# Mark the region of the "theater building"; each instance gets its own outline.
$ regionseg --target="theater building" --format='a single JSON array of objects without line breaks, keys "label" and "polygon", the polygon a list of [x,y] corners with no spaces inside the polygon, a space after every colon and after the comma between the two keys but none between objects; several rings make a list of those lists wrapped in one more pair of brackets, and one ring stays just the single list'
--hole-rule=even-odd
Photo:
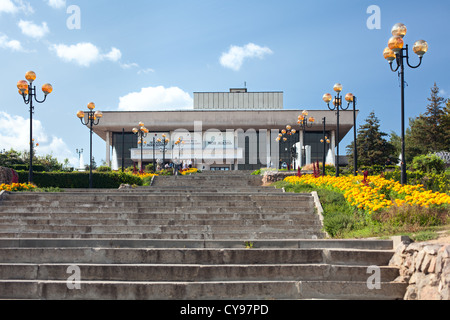
[{"label": "theater building", "polygon": [[[104,112],[99,125],[94,128],[94,132],[106,142],[106,163],[115,170],[122,166],[122,158],[125,167],[135,166],[139,168],[142,160],[144,164],[177,162],[182,161],[202,170],[254,170],[265,167],[277,168],[288,165],[295,168],[316,161],[322,161],[324,154],[324,146],[321,141],[324,137],[323,119],[326,119],[325,134],[332,142],[326,148],[327,163],[336,163],[337,125],[336,112],[327,110],[308,110],[308,118],[313,117],[316,121],[304,131],[296,122],[305,109],[293,110],[283,108],[283,92],[249,92],[245,89],[230,89],[230,92],[194,93],[194,105],[192,110],[137,112]],[[340,135],[341,140],[353,129],[353,111],[340,111]],[[132,132],[133,128],[138,128],[141,121],[149,131],[142,146],[138,142],[138,137]],[[296,134],[283,136],[288,139],[278,142],[277,137],[289,125],[296,130]],[[169,141],[166,146],[159,139],[163,140],[163,134]],[[175,144],[179,139],[183,143]]]}]

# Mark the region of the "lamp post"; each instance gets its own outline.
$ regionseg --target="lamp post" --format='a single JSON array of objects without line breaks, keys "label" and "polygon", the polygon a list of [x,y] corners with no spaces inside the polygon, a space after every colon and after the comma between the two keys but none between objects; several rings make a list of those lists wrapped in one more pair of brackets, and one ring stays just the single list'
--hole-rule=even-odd
[{"label": "lamp post", "polygon": [[[289,136],[295,135],[297,131],[294,129],[289,124],[288,126],[287,124],[286,129],[282,130],[278,137],[276,139],[277,142],[282,143],[280,142],[287,143],[289,139],[285,136]],[[290,163],[288,167],[289,167],[288,169],[290,170],[291,161],[292,157],[292,153],[293,152],[289,151],[289,161]]]},{"label": "lamp post", "polygon": [[[310,117],[308,118],[309,113],[305,109],[302,113],[298,118],[297,124],[298,123],[300,127],[300,129],[303,133],[303,139],[308,128],[312,128],[315,122],[315,118],[314,117]],[[300,166],[304,165],[303,164],[303,151],[304,145],[302,137],[300,137],[300,150],[301,148],[300,155]]]},{"label": "lamp post", "polygon": [[103,113],[99,111],[94,112],[95,106],[96,105],[92,102],[87,106],[89,110],[88,112],[80,111],[77,113],[77,117],[81,120],[82,125],[87,126],[90,130],[90,163],[89,184],[89,188],[92,189],[93,187],[93,182],[92,165],[93,161],[92,150],[92,145],[93,127],[99,124],[100,120],[103,116]]},{"label": "lamp post", "polygon": [[[340,177],[340,165],[339,161],[340,155],[340,148],[339,150],[340,142],[340,110],[345,111],[349,109],[351,101],[353,102],[354,108],[354,119],[355,131],[356,129],[356,97],[352,94],[347,94],[345,98],[348,103],[347,107],[343,108],[343,99],[341,93],[343,89],[342,85],[340,83],[336,83],[333,89],[337,94],[333,100],[332,95],[328,93],[323,96],[323,100],[327,105],[330,111],[337,111],[337,133],[336,142],[337,146],[336,165],[336,177]],[[356,137],[354,141],[355,155],[356,153]],[[334,107],[330,107],[330,103],[332,100]],[[355,169],[357,167],[355,164]]]},{"label": "lamp post", "polygon": [[[428,51],[428,45],[426,41],[422,40],[415,42],[413,49],[414,53],[417,54],[420,60],[418,65],[412,66],[409,61],[409,48],[407,44],[404,49],[404,41],[403,39],[407,32],[407,28],[404,24],[398,23],[392,29],[392,33],[393,37],[391,37],[388,43],[388,47],[384,51],[384,58],[389,62],[391,70],[395,72],[399,71],[401,86],[401,134],[402,146],[401,181],[402,185],[407,184],[407,173],[405,138],[405,61],[410,68],[415,69],[421,66],[423,57]],[[397,66],[394,70],[393,63],[395,59]]]},{"label": "lamp post", "polygon": [[326,174],[326,164],[327,150],[327,146],[331,143],[330,139],[326,136],[326,118],[324,117],[322,121],[323,123],[323,134],[324,138],[321,141],[324,147],[323,152],[323,176],[327,175]]},{"label": "lamp post", "polygon": [[162,135],[163,141],[162,139],[158,139],[157,141],[158,143],[162,143],[163,145],[162,149],[163,153],[163,166],[164,168],[165,160],[165,156],[166,148],[167,144],[171,141],[168,139],[167,140],[167,135],[165,134]]},{"label": "lamp post", "polygon": [[157,134],[155,134],[153,138],[153,171],[156,172],[156,140]]},{"label": "lamp post", "polygon": [[42,90],[44,94],[44,100],[38,100],[36,93],[36,87],[32,85],[36,78],[36,74],[32,71],[28,71],[25,76],[26,80],[21,80],[16,84],[19,90],[19,94],[22,95],[25,104],[29,105],[30,115],[30,153],[29,176],[29,183],[33,183],[33,137],[33,117],[34,111],[33,100],[37,103],[41,104],[45,102],[48,95],[52,93],[53,89],[52,85],[47,83],[42,86]]},{"label": "lamp post", "polygon": [[185,141],[181,138],[179,138],[175,143],[176,146],[178,146],[179,152],[178,157],[181,161],[181,145],[184,145],[185,143]]},{"label": "lamp post", "polygon": [[132,131],[134,134],[138,136],[138,145],[140,145],[141,153],[141,168],[140,173],[142,173],[144,172],[143,163],[143,145],[146,144],[146,140],[145,142],[144,140],[149,132],[149,130],[145,127],[144,123],[140,122],[139,125],[139,129],[137,128],[133,128]]}]

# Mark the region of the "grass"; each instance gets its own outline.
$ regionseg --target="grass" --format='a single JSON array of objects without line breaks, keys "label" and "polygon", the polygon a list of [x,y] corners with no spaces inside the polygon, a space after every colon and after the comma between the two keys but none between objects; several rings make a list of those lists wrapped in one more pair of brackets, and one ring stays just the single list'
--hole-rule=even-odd
[{"label": "grass", "polygon": [[352,209],[341,193],[323,189],[318,189],[308,185],[293,185],[284,181],[273,183],[276,188],[284,188],[286,192],[303,193],[309,193],[313,191],[317,191],[324,210],[324,229],[332,238],[339,239],[370,238],[386,238],[398,235],[404,235],[408,236],[415,241],[427,241],[439,238],[439,231],[446,230],[450,230],[450,215],[447,209],[425,208],[415,207],[393,208],[368,216]]}]

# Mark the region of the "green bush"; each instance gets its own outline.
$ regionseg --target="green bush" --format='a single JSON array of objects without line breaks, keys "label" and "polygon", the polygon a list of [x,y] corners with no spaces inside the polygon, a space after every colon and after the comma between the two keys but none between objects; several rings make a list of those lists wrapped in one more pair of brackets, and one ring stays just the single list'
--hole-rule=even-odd
[{"label": "green bush", "polygon": [[106,166],[101,166],[97,168],[97,172],[110,172],[113,170],[110,167]]},{"label": "green bush", "polygon": [[[42,173],[36,172],[33,176],[33,182],[40,188],[62,188],[60,189],[69,188],[80,189],[89,187],[89,173],[85,172],[70,172],[72,173],[62,172]],[[114,189],[119,188],[121,184],[142,185],[143,182],[141,178],[130,174],[124,173],[108,172],[110,173],[93,173],[93,187],[99,189]],[[19,177],[19,182],[24,183],[28,181],[28,171],[18,171]]]},{"label": "green bush", "polygon": [[155,172],[154,168],[153,163],[146,165],[145,168],[145,172],[149,173],[153,173]]},{"label": "green bush", "polygon": [[[8,167],[16,171],[29,171],[29,165],[23,164],[15,164],[17,165],[12,165]],[[46,170],[46,168],[42,165],[33,165],[33,172],[45,172]]]},{"label": "green bush", "polygon": [[428,155],[422,155],[414,158],[412,163],[411,168],[414,171],[420,171],[428,173],[438,173],[436,174],[444,173],[446,169],[446,165],[445,161],[436,155],[432,154]]},{"label": "green bush", "polygon": [[324,228],[327,233],[333,238],[337,237],[346,231],[351,231],[355,229],[356,222],[353,216],[339,214],[335,214],[327,217],[324,221]]}]

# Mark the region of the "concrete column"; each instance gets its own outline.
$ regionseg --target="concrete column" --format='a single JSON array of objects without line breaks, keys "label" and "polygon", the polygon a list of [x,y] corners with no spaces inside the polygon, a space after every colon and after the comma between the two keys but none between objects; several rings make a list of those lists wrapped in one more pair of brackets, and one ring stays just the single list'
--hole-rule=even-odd
[{"label": "concrete column", "polygon": [[[238,171],[239,169],[239,164],[238,153],[239,143],[238,134],[236,130],[234,133],[234,144],[235,152],[236,156],[234,164],[235,165],[235,169],[233,170]],[[245,157],[245,154],[244,155]]]},{"label": "concrete column", "polygon": [[271,147],[271,131],[269,130],[267,130],[266,139],[267,140],[266,143],[266,167],[271,167],[271,156],[272,152]]},{"label": "concrete column", "polygon": [[331,147],[333,159],[333,164],[336,165],[336,147],[337,146],[336,143],[337,135],[335,130],[334,129],[331,133]]},{"label": "concrete column", "polygon": [[302,168],[305,164],[303,162],[303,156],[304,140],[304,132],[302,129],[299,133],[300,137],[300,149],[299,166]]},{"label": "concrete column", "polygon": [[111,150],[110,145],[111,147],[111,134],[110,132],[106,132],[106,165],[109,167],[111,167]]}]

